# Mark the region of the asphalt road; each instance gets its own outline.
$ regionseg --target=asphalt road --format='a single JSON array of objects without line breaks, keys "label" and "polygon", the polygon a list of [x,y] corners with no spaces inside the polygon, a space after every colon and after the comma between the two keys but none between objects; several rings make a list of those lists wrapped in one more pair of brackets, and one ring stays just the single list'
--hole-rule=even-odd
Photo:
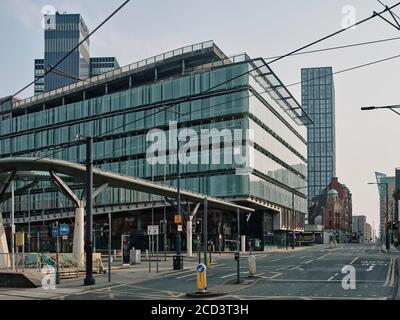
[{"label": "asphalt road", "polygon": [[[354,299],[392,299],[397,295],[398,279],[398,263],[397,258],[400,252],[394,252],[390,254],[382,253],[375,245],[351,244],[340,244],[335,248],[331,249],[321,245],[307,248],[300,251],[292,251],[273,253],[265,253],[257,254],[257,272],[255,278],[249,279],[247,257],[243,257],[241,261],[241,279],[246,281],[239,285],[235,284],[236,276],[236,264],[232,256],[220,257],[216,255],[213,266],[207,273],[207,284],[210,292],[215,291],[225,292],[226,294],[216,299]],[[110,287],[92,290],[83,293],[63,296],[64,299],[158,299],[188,299],[186,293],[196,291],[196,275],[194,269],[162,276],[158,278],[133,284],[123,284]],[[351,280],[342,278],[350,276],[347,272],[341,273],[344,266],[349,270],[354,270],[355,281],[353,287],[348,288]],[[184,263],[195,265],[197,261],[193,260]]]}]

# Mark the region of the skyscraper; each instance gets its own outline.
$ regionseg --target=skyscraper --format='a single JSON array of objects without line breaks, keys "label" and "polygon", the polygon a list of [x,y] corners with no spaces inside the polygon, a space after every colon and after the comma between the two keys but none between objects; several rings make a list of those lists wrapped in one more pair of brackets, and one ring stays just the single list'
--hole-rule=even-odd
[{"label": "skyscraper", "polygon": [[[44,63],[44,68],[50,68],[54,65],[61,59],[85,37],[90,33],[85,23],[80,14],[61,14],[57,12],[54,17],[46,16],[44,21],[48,22],[48,19],[55,19],[55,23],[46,23],[44,35],[45,42]],[[75,82],[74,77],[78,79],[84,79],[89,77],[90,64],[89,45],[89,38],[64,60],[57,68],[61,72],[54,71],[45,76],[44,87],[44,91],[49,91]],[[63,71],[72,77],[62,75]]]},{"label": "skyscraper", "polygon": [[[49,69],[60,61],[69,51],[75,47],[89,34],[89,30],[80,14],[69,14],[56,12],[56,15],[46,15],[44,20],[45,22],[44,40],[45,46],[44,55],[44,59],[35,59],[35,79],[41,76]],[[119,67],[119,65],[115,57],[102,57],[90,58],[89,44],[89,39],[87,39],[59,65],[50,73],[35,83],[34,95],[36,95],[59,88]]]},{"label": "skyscraper", "polygon": [[313,198],[323,189],[328,185],[332,178],[336,176],[336,171],[335,132],[335,100],[334,85],[331,67],[321,67],[317,68],[305,68],[301,70],[302,90],[302,106],[313,121],[308,127],[308,147],[308,207],[311,208]]}]

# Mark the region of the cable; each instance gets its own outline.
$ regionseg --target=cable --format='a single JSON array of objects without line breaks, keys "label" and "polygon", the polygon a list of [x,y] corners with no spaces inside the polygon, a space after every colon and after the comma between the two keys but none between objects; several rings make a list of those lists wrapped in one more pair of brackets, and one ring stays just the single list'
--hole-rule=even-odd
[{"label": "cable", "polygon": [[[324,75],[298,82],[295,82],[288,85],[285,87],[290,87],[298,85],[304,83],[313,81],[318,79],[327,77],[328,76],[340,74],[351,71],[369,66],[383,62],[384,62],[398,58],[400,58],[400,54],[393,56],[378,60],[352,67],[344,69]],[[182,115],[193,114],[211,108],[212,108],[229,103],[234,102],[245,99],[255,96],[254,94],[250,94],[241,98],[237,98],[220,103],[205,107],[199,109],[195,111],[185,113]],[[262,95],[274,90],[275,89],[270,89],[258,92],[256,92],[260,95]],[[121,148],[111,151],[113,152],[122,150],[122,146]],[[133,142],[132,140],[126,147],[130,146]],[[112,153],[110,152],[105,155],[106,156]],[[397,111],[391,110],[395,112]]]},{"label": "cable", "polygon": [[[375,18],[375,17],[400,5],[400,1],[398,3],[390,7],[386,7],[384,10],[379,13],[375,13],[371,16],[366,18],[351,25],[346,28],[337,31],[317,40],[277,58],[268,63],[267,65],[274,63],[284,58],[299,52],[311,46],[321,42],[339,34],[345,31],[368,21]],[[249,70],[243,73],[233,77],[203,91],[186,99],[187,100],[194,97],[200,96],[211,91],[212,90],[217,88],[224,84],[228,83],[243,76],[252,72],[259,69],[265,65],[260,65]],[[112,129],[93,138],[95,138],[122,128],[132,123],[127,123],[123,125]],[[167,109],[169,109],[176,105],[176,103],[164,108],[157,111],[152,114],[146,116],[151,116],[161,112]],[[39,78],[35,80],[36,82]]]},{"label": "cable", "polygon": [[[387,5],[385,5],[382,1],[378,0],[377,0],[382,6],[387,7]],[[399,19],[400,19],[400,17],[395,13],[392,14]]]},{"label": "cable", "polygon": [[72,49],[62,58],[54,65],[51,67],[49,71],[47,71],[42,75],[38,77],[33,81],[12,95],[10,99],[28,88],[39,80],[43,78],[54,69],[58,66],[67,58],[78,48],[91,36],[99,29],[109,20],[128,3],[131,0],[127,0],[122,4],[104,20],[91,32],[85,37]]},{"label": "cable", "polygon": [[[397,40],[400,40],[400,37],[395,37],[393,38],[389,38],[376,40],[365,42],[344,45],[319,49],[315,50],[305,51],[293,54],[292,56],[302,55],[327,51],[341,49],[354,47],[379,43]],[[281,56],[272,56],[274,57],[268,57],[263,59],[267,60],[275,59]]]}]

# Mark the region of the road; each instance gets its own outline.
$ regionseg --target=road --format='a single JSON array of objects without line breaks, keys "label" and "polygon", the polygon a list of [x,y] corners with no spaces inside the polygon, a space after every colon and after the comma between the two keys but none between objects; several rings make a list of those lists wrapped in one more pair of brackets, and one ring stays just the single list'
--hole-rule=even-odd
[{"label": "road", "polygon": [[[398,253],[394,252],[390,254],[383,253],[375,246],[371,244],[340,244],[335,248],[331,249],[321,245],[306,248],[300,251],[294,251],[257,254],[257,269],[256,278],[239,285],[235,284],[236,276],[236,264],[232,256],[226,257],[215,257],[212,268],[207,272],[207,284],[210,292],[215,291],[227,292],[222,296],[215,299],[330,299],[392,299],[396,296],[398,283]],[[156,279],[149,280],[133,284],[122,284],[109,287],[91,290],[78,294],[66,295],[62,299],[188,299],[186,293],[196,291],[196,275],[194,269],[161,276]],[[345,289],[342,285],[342,279],[348,274],[341,271],[344,266],[353,266],[355,270],[355,288]],[[247,257],[241,259],[241,280],[249,280]],[[197,264],[193,260],[185,263]]]}]

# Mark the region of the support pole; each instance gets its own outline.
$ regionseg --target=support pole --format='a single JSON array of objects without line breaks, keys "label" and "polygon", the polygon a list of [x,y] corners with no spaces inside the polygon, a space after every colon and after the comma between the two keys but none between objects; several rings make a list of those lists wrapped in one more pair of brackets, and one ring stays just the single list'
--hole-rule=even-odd
[{"label": "support pole", "polygon": [[237,254],[237,284],[240,284],[240,211],[238,207],[237,209],[237,244],[236,248]]},{"label": "support pole", "polygon": [[190,257],[192,257],[193,253],[192,250],[192,221],[193,217],[191,214],[189,217],[189,221],[187,221],[187,255]]},{"label": "support pole", "polygon": [[14,220],[15,208],[14,189],[14,180],[12,180],[11,183],[11,254],[12,270],[14,273],[15,269],[15,224]]},{"label": "support pole", "polygon": [[207,226],[208,224],[207,220],[208,212],[208,201],[206,197],[204,200],[204,223],[203,227],[204,241],[204,263],[208,268],[207,259],[208,261],[207,253],[208,247],[207,249],[208,241],[208,230]]},{"label": "support pole", "polygon": [[111,212],[108,213],[109,226],[109,230],[108,245],[108,281],[111,282],[111,253],[112,247],[111,249],[112,239],[112,224],[111,226],[112,221],[111,216]]},{"label": "support pole", "polygon": [[93,137],[87,137],[86,142],[86,148],[87,146],[86,155],[87,155],[86,172],[86,229],[86,276],[84,280],[84,285],[95,285],[95,280],[93,276],[93,247],[92,238],[93,234],[92,215],[92,203],[93,181],[93,153],[92,155],[93,147]]}]

